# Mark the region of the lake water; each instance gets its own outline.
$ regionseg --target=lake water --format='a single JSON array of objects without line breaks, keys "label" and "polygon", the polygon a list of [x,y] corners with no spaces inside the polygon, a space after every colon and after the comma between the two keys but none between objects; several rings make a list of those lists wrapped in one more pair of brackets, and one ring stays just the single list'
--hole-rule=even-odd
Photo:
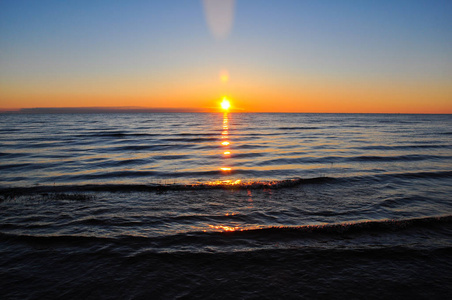
[{"label": "lake water", "polygon": [[167,299],[178,298],[320,298],[367,297],[438,298],[452,297],[452,115],[322,114],[138,114],[2,114],[0,118],[0,294],[4,299],[75,298]]}]

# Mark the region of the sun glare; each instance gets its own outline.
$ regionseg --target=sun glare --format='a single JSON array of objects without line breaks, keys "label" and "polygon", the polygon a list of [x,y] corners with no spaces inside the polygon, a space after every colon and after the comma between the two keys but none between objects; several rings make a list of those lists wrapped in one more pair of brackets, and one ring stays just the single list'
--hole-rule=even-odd
[{"label": "sun glare", "polygon": [[230,101],[226,99],[228,98],[224,97],[221,103],[221,106],[223,110],[228,110],[231,106]]}]

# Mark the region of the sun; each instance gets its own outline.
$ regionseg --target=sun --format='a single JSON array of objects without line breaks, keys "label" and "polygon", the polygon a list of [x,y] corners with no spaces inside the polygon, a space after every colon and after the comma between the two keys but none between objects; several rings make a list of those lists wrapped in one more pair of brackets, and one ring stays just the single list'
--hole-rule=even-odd
[{"label": "sun", "polygon": [[224,97],[221,103],[221,107],[222,109],[227,111],[231,106],[230,101],[225,97]]}]

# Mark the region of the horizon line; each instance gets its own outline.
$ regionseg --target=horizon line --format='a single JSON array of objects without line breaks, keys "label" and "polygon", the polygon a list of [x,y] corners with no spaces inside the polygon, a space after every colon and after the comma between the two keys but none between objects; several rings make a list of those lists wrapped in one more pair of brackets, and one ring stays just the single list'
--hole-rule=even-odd
[{"label": "horizon line", "polygon": [[[223,113],[226,111],[198,108],[192,108],[182,107],[178,108],[170,107],[147,107],[125,106],[118,107],[100,106],[94,107],[43,107],[21,108],[0,108],[0,113],[13,114],[64,114],[77,113],[81,114],[98,113]],[[409,114],[416,115],[414,114],[425,115],[429,114],[444,115],[448,115],[452,113],[428,112],[321,112],[323,111],[315,112],[297,112],[275,111],[270,112],[266,111],[252,111],[236,110],[232,109],[231,111],[227,111],[227,113],[294,113],[317,114]]]}]

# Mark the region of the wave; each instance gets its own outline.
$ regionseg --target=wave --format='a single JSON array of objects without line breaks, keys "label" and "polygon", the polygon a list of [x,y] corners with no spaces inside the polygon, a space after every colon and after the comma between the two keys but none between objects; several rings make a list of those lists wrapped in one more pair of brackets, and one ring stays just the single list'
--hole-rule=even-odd
[{"label": "wave", "polygon": [[405,172],[397,173],[384,173],[373,175],[369,174],[369,175],[354,176],[334,177],[334,181],[338,183],[357,184],[363,182],[367,184],[370,182],[379,182],[392,181],[398,179],[403,179],[401,180],[410,179],[443,179],[452,178],[452,171],[439,170],[437,171]]},{"label": "wave", "polygon": [[443,144],[410,144],[408,145],[394,145],[390,146],[384,145],[378,145],[364,146],[351,148],[351,149],[366,150],[408,150],[427,149],[440,149],[447,148],[445,149],[451,148],[451,146],[446,144],[442,145]]},{"label": "wave", "polygon": [[[307,179],[299,178],[269,181],[251,181],[231,180],[223,180],[203,182],[191,184],[102,184],[72,185],[48,186],[18,187],[4,188],[0,188],[0,194],[6,199],[22,195],[41,193],[83,192],[86,191],[120,192],[169,191],[192,190],[223,189],[276,189],[294,187],[303,184],[313,184],[329,182],[335,179],[328,177],[316,177]],[[116,175],[124,176],[123,171]]]},{"label": "wave", "polygon": [[373,177],[390,177],[402,179],[424,179],[445,178],[451,178],[452,176],[452,171],[434,171],[432,172],[407,172],[403,173],[387,174],[372,176]]},{"label": "wave", "polygon": [[[256,163],[257,166],[278,165],[298,164],[315,163],[319,164],[330,163],[353,162],[403,162],[414,161],[437,160],[444,160],[451,159],[452,156],[444,156],[422,155],[404,155],[400,156],[357,156],[353,157],[331,156],[324,156],[320,157],[310,156],[306,157],[278,158],[263,160]],[[288,155],[293,155],[292,153],[288,153]]]},{"label": "wave", "polygon": [[[373,220],[330,224],[291,226],[267,226],[246,228],[222,226],[211,226],[210,230],[185,232],[165,235],[156,235],[151,236],[135,235],[105,236],[41,234],[34,235],[0,232],[0,241],[33,243],[49,245],[54,244],[81,246],[110,243],[123,245],[129,247],[139,247],[174,248],[178,246],[189,245],[195,246],[222,245],[229,246],[235,243],[243,244],[260,242],[269,243],[280,242],[290,240],[306,240],[329,237],[334,239],[346,235],[352,237],[380,234],[410,232],[420,230],[436,230],[452,224],[452,215],[394,220]],[[98,221],[91,221],[93,225],[97,225]],[[136,226],[136,222],[129,225]]]},{"label": "wave", "polygon": [[188,143],[205,142],[217,141],[220,139],[217,137],[204,137],[190,138],[184,137],[182,138],[163,138],[159,139],[162,141],[171,142],[184,142]]},{"label": "wave", "polygon": [[0,157],[3,159],[11,159],[18,158],[23,156],[23,154],[17,153],[10,153],[0,152]]},{"label": "wave", "polygon": [[321,129],[320,127],[279,127],[280,130],[314,130]]},{"label": "wave", "polygon": [[235,232],[236,231],[238,235],[271,235],[291,237],[292,236],[299,236],[305,234],[329,234],[362,233],[368,233],[383,232],[403,230],[414,228],[426,228],[444,224],[452,224],[452,215],[441,216],[393,220],[375,220],[351,222],[332,224],[293,226],[275,226],[255,229],[235,230],[230,230]]},{"label": "wave", "polygon": [[[441,179],[452,178],[452,171],[411,172],[397,173],[385,173],[372,175],[334,177],[320,176],[322,177],[302,178],[298,177],[280,180],[241,180],[237,179],[229,180],[215,180],[184,184],[176,183],[176,178],[195,178],[200,177],[215,178],[223,173],[221,170],[206,171],[200,172],[180,172],[172,174],[166,178],[160,178],[164,175],[159,171],[118,171],[106,173],[101,172],[93,174],[70,175],[65,178],[70,181],[83,181],[97,179],[132,178],[144,178],[148,177],[159,181],[157,182],[130,184],[101,183],[97,184],[72,184],[50,185],[5,187],[0,187],[0,199],[6,199],[22,195],[41,193],[90,192],[151,192],[155,191],[160,192],[169,191],[192,190],[233,189],[276,189],[296,187],[300,185],[307,184],[344,183],[349,184],[363,182],[369,183],[370,182],[391,181],[397,179]],[[229,174],[245,174],[247,170],[232,170]],[[58,182],[58,178],[53,178],[53,182]],[[256,175],[256,171],[251,172]]]},{"label": "wave", "polygon": [[130,134],[125,132],[119,131],[109,131],[111,132],[105,131],[99,131],[97,132],[92,132],[76,135],[74,136],[79,138],[88,137],[110,137],[119,138],[129,136],[154,136],[151,134],[137,134],[139,133]]},{"label": "wave", "polygon": [[411,154],[411,155],[389,156],[358,156],[349,158],[350,161],[356,161],[363,162],[367,161],[372,162],[376,161],[387,162],[391,162],[412,161],[419,161],[437,159],[451,159],[452,157],[452,156],[448,156],[428,155],[419,155]]},{"label": "wave", "polygon": [[[164,138],[170,136],[177,140],[198,141],[202,141],[209,140],[214,138],[217,139],[219,134],[213,133],[175,133],[171,134],[151,133],[128,132],[118,131],[97,131],[95,132],[91,132],[83,133],[73,136],[77,138],[92,137],[111,137],[115,138],[130,137],[156,137],[163,140],[172,140],[172,138],[166,139]],[[148,127],[143,129],[149,129]]]}]

